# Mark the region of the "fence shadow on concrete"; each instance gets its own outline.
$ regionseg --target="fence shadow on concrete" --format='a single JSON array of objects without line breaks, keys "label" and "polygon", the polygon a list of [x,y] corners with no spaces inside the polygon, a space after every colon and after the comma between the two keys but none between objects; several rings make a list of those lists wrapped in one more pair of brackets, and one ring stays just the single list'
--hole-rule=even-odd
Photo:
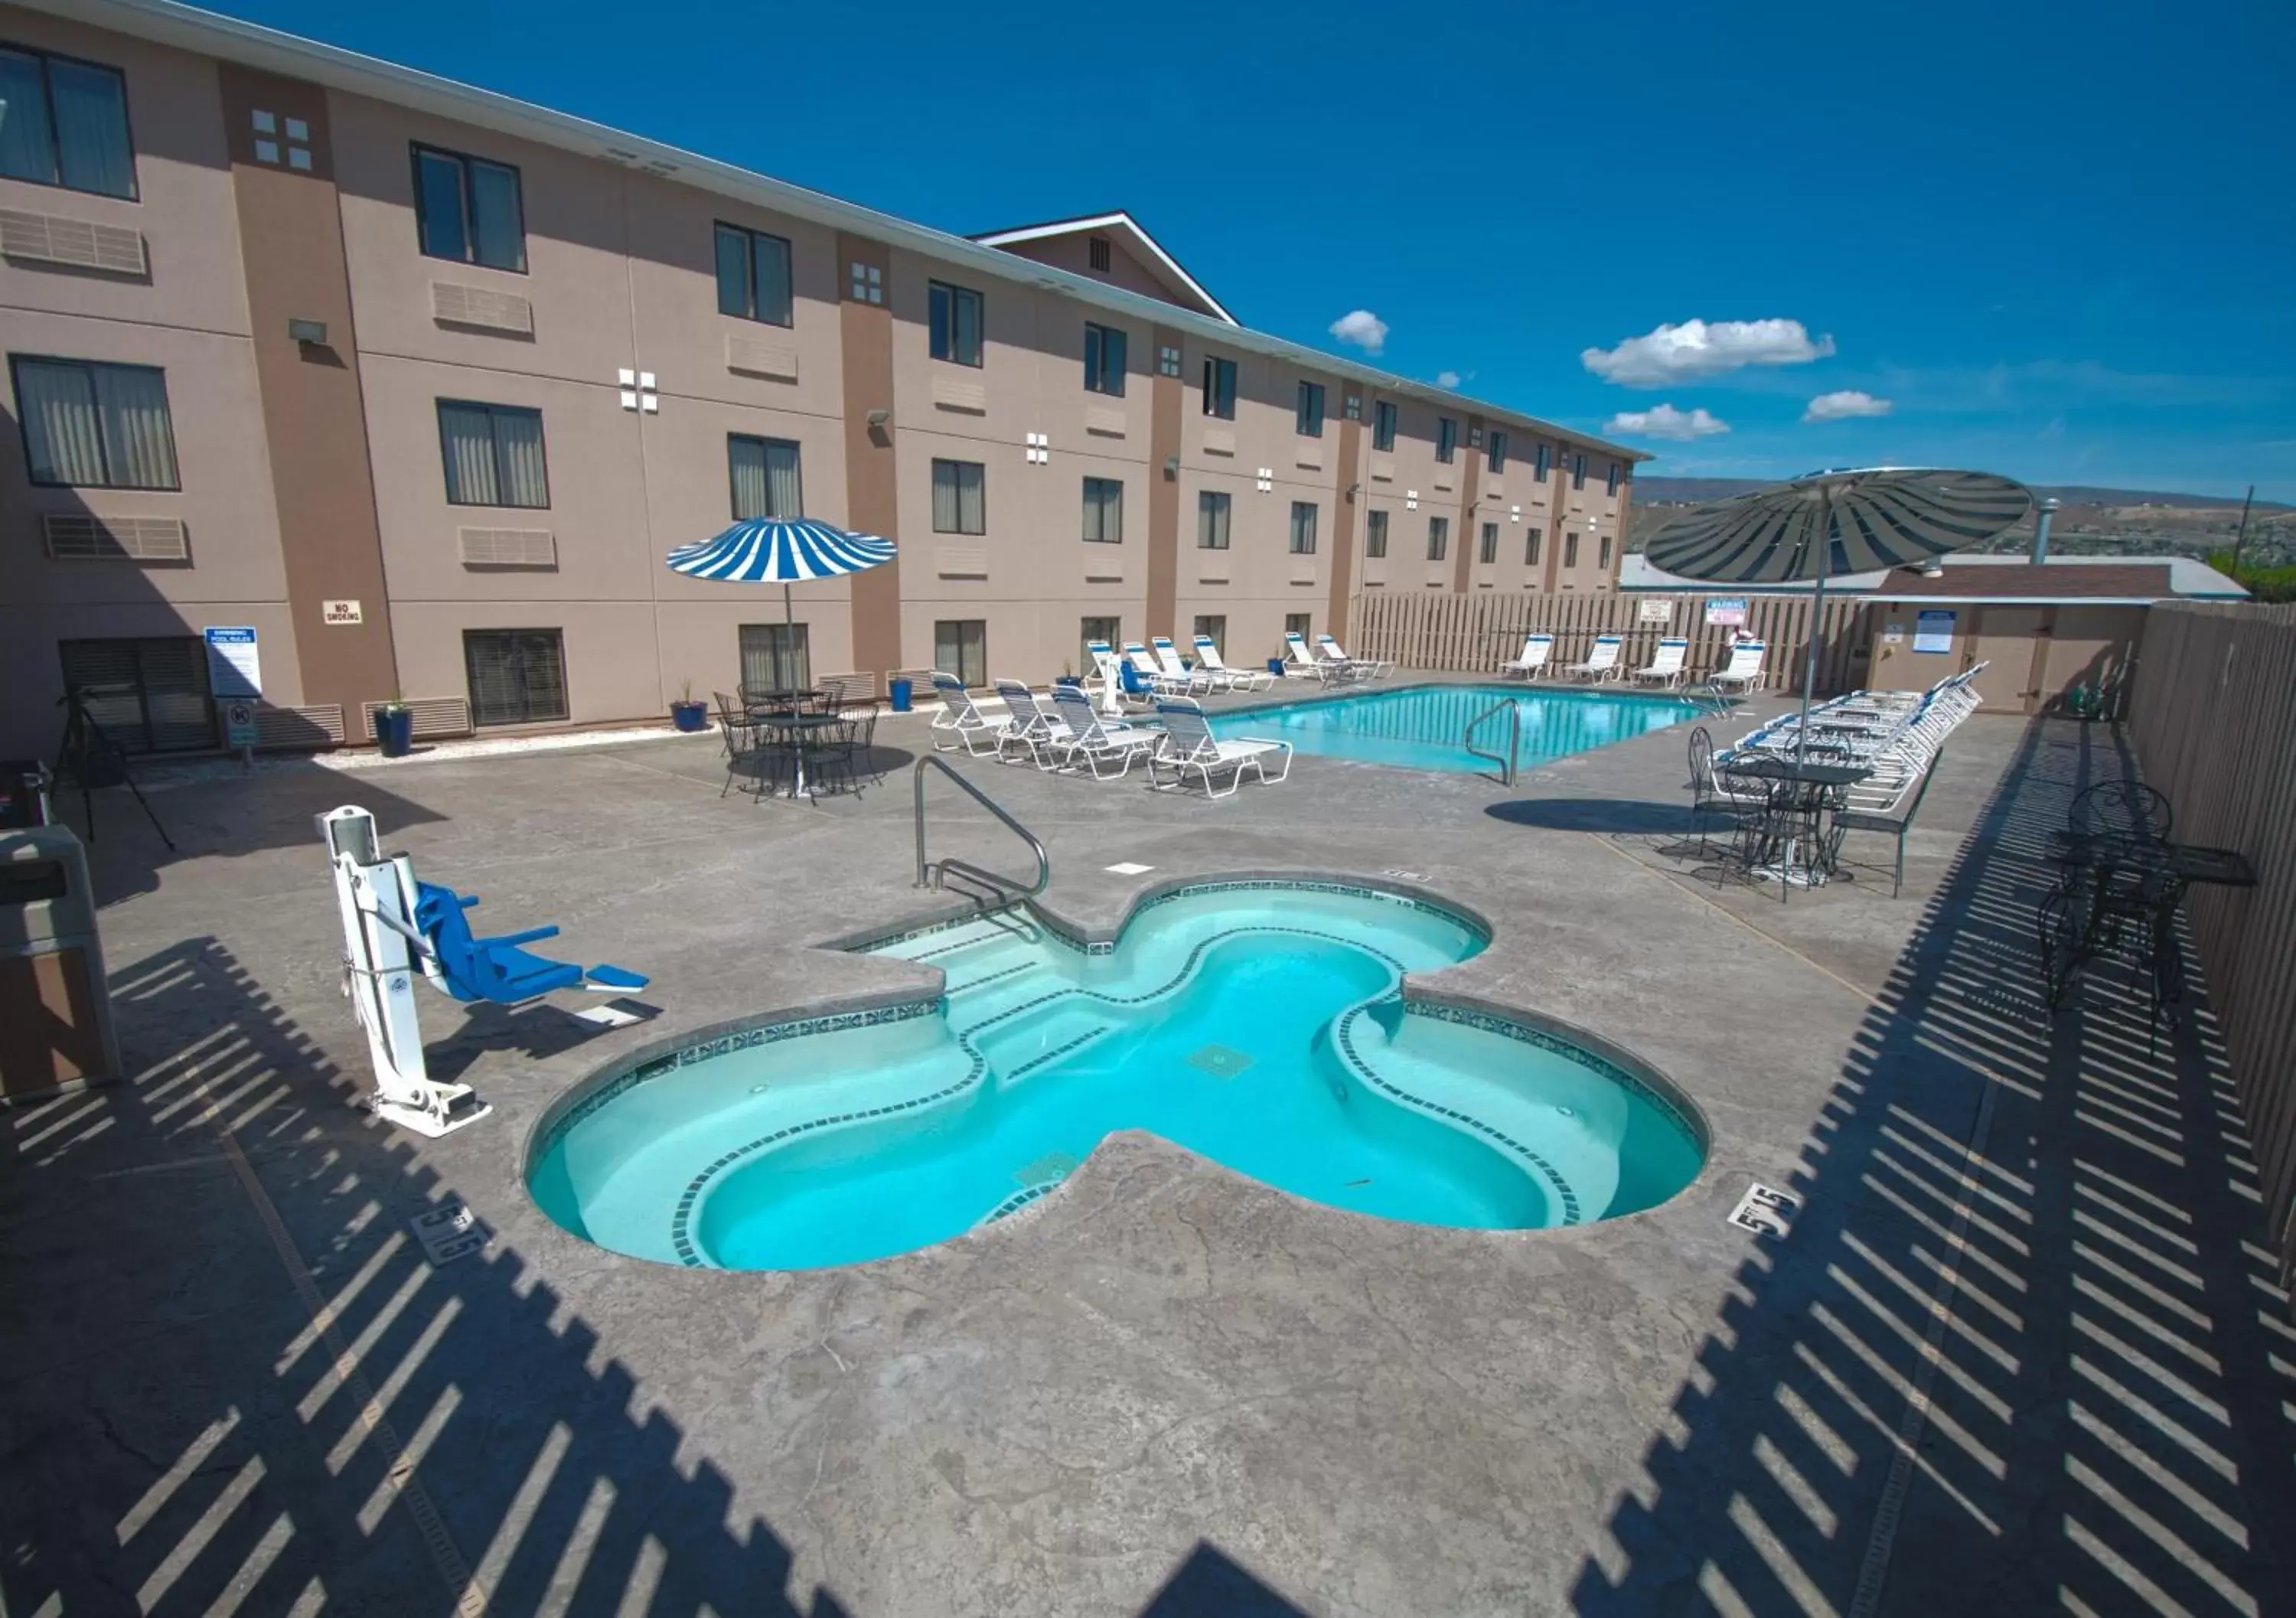
[{"label": "fence shadow on concrete", "polygon": [[2287,1610],[2296,1510],[2296,1336],[2267,1244],[2245,1131],[2205,1004],[2148,1051],[2147,1002],[2133,981],[2103,973],[2080,1004],[2052,1017],[2039,990],[2033,911],[2054,876],[2047,840],[2081,786],[2127,768],[2105,727],[2035,723],[1864,1023],[1789,1189],[1806,1200],[1787,1236],[1765,1242],[1739,1269],[1672,1416],[1574,1589],[1578,1614],[1899,1612],[2248,1613]]}]

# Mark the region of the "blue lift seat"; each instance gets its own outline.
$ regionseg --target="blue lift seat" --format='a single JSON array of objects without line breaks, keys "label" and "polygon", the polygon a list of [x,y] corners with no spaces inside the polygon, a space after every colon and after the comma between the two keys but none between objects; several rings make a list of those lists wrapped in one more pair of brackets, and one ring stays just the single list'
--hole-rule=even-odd
[{"label": "blue lift seat", "polygon": [[442,885],[418,881],[415,921],[437,954],[448,990],[457,999],[512,1006],[562,990],[636,990],[646,987],[647,977],[607,965],[585,970],[577,965],[550,960],[529,952],[523,946],[556,937],[560,929],[551,926],[493,939],[480,939],[473,936],[464,912],[480,903],[478,896],[464,897]]}]

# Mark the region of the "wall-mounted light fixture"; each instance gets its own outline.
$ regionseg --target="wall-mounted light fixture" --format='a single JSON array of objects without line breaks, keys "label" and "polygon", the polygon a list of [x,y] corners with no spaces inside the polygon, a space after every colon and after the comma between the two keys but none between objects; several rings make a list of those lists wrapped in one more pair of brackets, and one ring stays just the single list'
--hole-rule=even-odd
[{"label": "wall-mounted light fixture", "polygon": [[1363,487],[1361,481],[1350,483],[1346,491],[1346,498],[1351,503],[1355,501],[1362,490]]},{"label": "wall-mounted light fixture", "polygon": [[322,321],[291,317],[288,323],[288,334],[291,340],[301,345],[324,345],[327,341],[327,325]]},{"label": "wall-mounted light fixture", "polygon": [[868,426],[881,428],[888,424],[892,417],[890,408],[877,407],[868,411],[865,417]]},{"label": "wall-mounted light fixture", "polygon": [[1164,471],[1167,478],[1177,478],[1180,465],[1180,457],[1177,455],[1167,456],[1164,464]]}]

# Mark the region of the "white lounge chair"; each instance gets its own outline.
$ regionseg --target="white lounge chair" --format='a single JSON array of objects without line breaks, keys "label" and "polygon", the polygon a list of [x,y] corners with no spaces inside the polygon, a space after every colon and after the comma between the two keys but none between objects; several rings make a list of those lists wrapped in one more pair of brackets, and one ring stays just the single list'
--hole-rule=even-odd
[{"label": "white lounge chair", "polygon": [[1550,634],[1538,633],[1526,635],[1521,657],[1499,665],[1501,677],[1519,674],[1527,681],[1534,679],[1549,665],[1554,637]]},{"label": "white lounge chair", "polygon": [[1053,743],[1066,736],[1070,727],[1059,714],[1046,708],[1042,701],[1023,681],[1001,677],[992,681],[1010,716],[1007,726],[996,739],[997,756],[1004,760],[1022,752],[1042,770],[1055,768]]},{"label": "white lounge chair", "polygon": [[1602,635],[1595,640],[1587,659],[1580,663],[1565,667],[1563,672],[1574,678],[1595,684],[1616,678],[1622,672],[1618,664],[1623,644],[1621,637],[1615,635]]},{"label": "white lounge chair", "polygon": [[[1247,768],[1263,784],[1287,779],[1292,751],[1290,742],[1256,738],[1218,739],[1213,735],[1199,702],[1185,696],[1160,698],[1155,706],[1167,728],[1164,743],[1148,760],[1152,790],[1176,790],[1185,786],[1192,776],[1201,781],[1209,799],[1234,794]],[[1272,755],[1281,755],[1282,770],[1271,777],[1267,772],[1266,760]],[[1225,792],[1215,785],[1215,776],[1230,777]],[[1168,783],[1160,778],[1168,772]]]},{"label": "white lounge chair", "polygon": [[1686,637],[1664,637],[1658,642],[1653,661],[1649,666],[1632,671],[1632,678],[1636,685],[1647,684],[1668,687],[1678,686],[1685,678],[1685,661],[1689,643]]},{"label": "white lounge chair", "polygon": [[1753,640],[1737,642],[1731,649],[1730,657],[1725,667],[1711,675],[1708,683],[1718,689],[1743,694],[1759,686],[1763,678],[1763,662],[1767,650],[1766,643]]},{"label": "white lounge chair", "polygon": [[1123,645],[1124,658],[1139,679],[1155,692],[1185,694],[1193,689],[1193,683],[1185,672],[1177,678],[1167,673],[1158,663],[1153,653],[1140,643],[1129,642]]},{"label": "white lounge chair", "polygon": [[1095,712],[1081,688],[1059,684],[1054,687],[1052,697],[1066,732],[1049,743],[1049,751],[1062,768],[1087,768],[1095,779],[1110,779],[1126,774],[1136,760],[1151,756],[1164,742],[1161,734],[1102,719]]},{"label": "white lounge chair", "polygon": [[1193,640],[1199,668],[1226,679],[1230,689],[1250,691],[1264,690],[1273,686],[1275,676],[1265,668],[1239,669],[1226,665],[1217,645],[1209,635],[1196,635]]},{"label": "white lounge chair", "polygon": [[1352,657],[1346,653],[1332,635],[1326,633],[1316,637],[1316,649],[1328,661],[1349,668],[1357,672],[1357,678],[1371,679],[1382,678],[1393,670],[1394,664],[1389,661]]},{"label": "white lounge chair", "polygon": [[1191,669],[1181,657],[1175,645],[1168,637],[1152,637],[1151,644],[1154,658],[1160,670],[1174,689],[1187,692],[1210,692],[1219,688],[1225,683],[1218,680],[1208,670]]},{"label": "white lounge chair", "polygon": [[1013,722],[1010,718],[991,718],[981,713],[962,682],[945,671],[934,671],[931,679],[943,703],[942,712],[931,722],[935,751],[950,752],[961,745],[967,753],[974,757],[996,756],[1001,752],[1001,739]]},{"label": "white lounge chair", "polygon": [[1126,688],[1123,678],[1124,661],[1108,642],[1093,641],[1086,643],[1086,650],[1095,661],[1094,679],[1105,689],[1112,689],[1119,703],[1128,701],[1144,705],[1149,699],[1144,696],[1136,696]]},{"label": "white lounge chair", "polygon": [[1287,675],[1304,675],[1325,685],[1351,680],[1358,677],[1356,669],[1347,664],[1334,663],[1310,652],[1302,636],[1296,632],[1286,632],[1284,638],[1286,648],[1285,665]]}]

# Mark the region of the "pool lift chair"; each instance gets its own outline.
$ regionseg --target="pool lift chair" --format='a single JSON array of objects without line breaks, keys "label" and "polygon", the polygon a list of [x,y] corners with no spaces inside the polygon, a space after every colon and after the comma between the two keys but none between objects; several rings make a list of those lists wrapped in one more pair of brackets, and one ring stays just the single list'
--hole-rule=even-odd
[{"label": "pool lift chair", "polygon": [[465,912],[480,901],[441,885],[416,881],[408,856],[381,854],[371,813],[349,805],[316,817],[330,856],[344,940],[344,990],[367,1037],[376,1080],[371,1110],[387,1121],[435,1139],[477,1121],[492,1111],[466,1084],[433,1080],[427,1075],[413,985],[417,972],[436,989],[458,1000],[517,1006],[565,989],[614,994],[645,989],[648,978],[609,965],[587,968],[533,955],[524,946],[557,936],[555,926],[487,940],[473,936]]}]

